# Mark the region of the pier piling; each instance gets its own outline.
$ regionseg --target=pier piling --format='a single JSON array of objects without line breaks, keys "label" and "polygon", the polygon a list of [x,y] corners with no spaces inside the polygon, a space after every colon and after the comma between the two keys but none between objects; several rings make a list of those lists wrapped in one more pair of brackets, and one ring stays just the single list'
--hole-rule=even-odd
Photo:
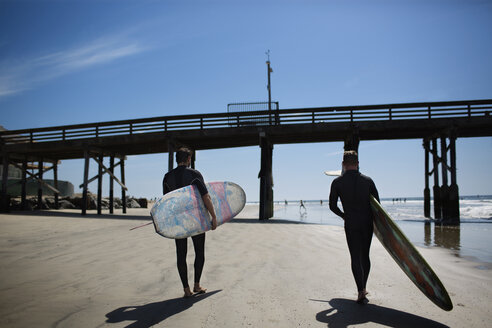
[{"label": "pier piling", "polygon": [[434,219],[441,219],[441,200],[439,182],[439,172],[438,174],[439,159],[437,151],[437,139],[433,137],[432,142],[433,165],[434,186],[433,184],[434,207]]},{"label": "pier piling", "polygon": [[43,185],[42,182],[43,178],[44,164],[42,157],[39,161],[38,168],[38,206],[37,208],[41,210],[43,208],[42,201],[42,197],[43,193],[42,189]]},{"label": "pier piling", "polygon": [[260,200],[259,219],[264,220],[273,217],[273,187],[272,166],[273,148],[273,144],[269,141],[267,137],[260,136],[261,158],[261,168],[259,173],[258,178],[260,178]]},{"label": "pier piling", "polygon": [[97,214],[100,215],[102,214],[102,186],[103,166],[103,162],[104,158],[102,154],[99,155],[98,166],[98,184],[97,191],[98,189],[97,196]]},{"label": "pier piling", "polygon": [[84,152],[84,169],[83,188],[82,199],[82,203],[81,207],[82,215],[86,215],[87,207],[87,201],[88,185],[89,163],[90,159],[89,152],[87,149]]},{"label": "pier piling", "polygon": [[124,157],[123,156],[120,160],[120,165],[121,179],[122,189],[121,187],[122,197],[122,211],[125,215],[127,211],[126,196],[125,177]]},{"label": "pier piling", "polygon": [[8,170],[9,162],[8,154],[4,153],[3,155],[2,170],[2,182],[0,196],[0,212],[7,212],[9,211],[9,207],[10,199],[7,193]]},{"label": "pier piling", "polygon": [[27,156],[24,156],[24,158],[22,164],[22,169],[21,196],[21,208],[24,210],[28,209],[27,208],[27,163]]},{"label": "pier piling", "polygon": [[[53,172],[54,184],[54,188],[58,191],[59,191],[58,184],[58,160],[55,160],[53,164]],[[55,209],[59,209],[59,192],[54,192],[54,195]]]},{"label": "pier piling", "polygon": [[170,141],[169,140],[167,144],[168,154],[168,172],[172,170],[174,167],[174,150],[175,148],[172,142]]},{"label": "pier piling", "polygon": [[355,132],[345,138],[344,143],[344,151],[350,151],[352,150],[357,152],[358,154],[358,148],[360,143],[360,139],[359,135]]},{"label": "pier piling", "polygon": [[[428,179],[430,175],[434,175],[434,184],[433,188],[434,196],[434,218],[443,224],[450,225],[459,224],[459,194],[456,176],[456,138],[452,133],[449,139],[449,146],[447,143],[448,136],[443,134],[440,141],[440,158],[438,154],[437,138],[432,138],[432,148],[430,148],[429,140],[425,138],[423,143],[425,154],[425,179],[424,200],[424,213],[425,217],[430,217],[430,196],[429,183]],[[429,153],[432,153],[433,159],[433,170],[429,172]],[[441,166],[441,173],[442,185],[439,187],[439,163]],[[448,186],[448,176],[449,172],[451,179]],[[450,162],[448,165],[448,150],[450,157]]]},{"label": "pier piling", "polygon": [[424,139],[424,143],[423,144],[425,152],[425,178],[424,199],[424,217],[429,218],[430,218],[430,213],[431,201],[430,196],[429,181],[429,177],[431,173],[429,171],[429,159],[430,147],[430,143],[428,139]]},{"label": "pier piling", "polygon": [[449,193],[450,211],[449,209],[450,218],[454,221],[459,221],[460,216],[459,201],[459,189],[457,184],[456,159],[456,137],[452,136],[450,139],[450,154],[451,160],[450,158],[451,170],[451,183]]},{"label": "pier piling", "polygon": [[113,178],[114,172],[114,167],[115,169],[114,160],[114,155],[113,153],[110,157],[110,173],[112,174],[109,174],[109,210],[110,214],[113,214],[114,212],[114,176]]},{"label": "pier piling", "polygon": [[442,183],[440,197],[441,195],[441,206],[442,216],[443,222],[449,218],[449,193],[448,178],[447,157],[447,153],[446,136],[441,136],[441,173]]}]

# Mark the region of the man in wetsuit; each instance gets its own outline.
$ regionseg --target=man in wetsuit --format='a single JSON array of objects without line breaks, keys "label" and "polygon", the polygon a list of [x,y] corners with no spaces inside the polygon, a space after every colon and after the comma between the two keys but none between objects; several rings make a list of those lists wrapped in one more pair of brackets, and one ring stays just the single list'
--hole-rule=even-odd
[{"label": "man in wetsuit", "polygon": [[[186,148],[180,148],[176,153],[176,159],[178,167],[170,171],[164,176],[163,183],[163,195],[172,191],[192,184],[197,187],[201,195],[205,205],[212,218],[212,230],[215,230],[217,226],[216,216],[212,202],[203,178],[199,171],[189,168],[191,161],[191,151]],[[200,286],[200,281],[205,259],[204,253],[205,243],[205,233],[203,233],[192,237],[195,252],[194,273],[194,287],[192,293],[188,283],[187,266],[186,259],[188,238],[179,239],[175,239],[177,258],[177,267],[184,290],[184,297],[189,297],[196,293],[203,293],[207,290]]]},{"label": "man in wetsuit", "polygon": [[[366,289],[366,285],[370,269],[370,264],[369,253],[373,232],[373,216],[371,208],[369,196],[372,194],[379,202],[379,196],[375,185],[372,179],[358,172],[358,154],[354,151],[345,151],[343,158],[343,174],[332,182],[329,200],[330,209],[344,220],[344,225],[347,242],[351,258],[351,267],[358,291],[357,303],[362,303],[366,298],[367,293]],[[339,197],[343,207],[343,212],[339,209],[337,203]]]}]

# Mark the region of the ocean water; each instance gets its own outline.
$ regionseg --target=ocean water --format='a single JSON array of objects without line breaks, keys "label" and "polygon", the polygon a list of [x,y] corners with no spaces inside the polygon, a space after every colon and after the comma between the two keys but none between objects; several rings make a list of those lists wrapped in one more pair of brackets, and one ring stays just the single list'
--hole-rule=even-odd
[{"label": "ocean water", "polygon": [[[443,226],[423,217],[423,198],[409,198],[405,200],[382,199],[381,204],[412,243],[419,246],[428,247],[442,247],[451,251],[455,256],[469,258],[484,263],[483,268],[492,268],[492,252],[492,196],[467,196],[460,199],[460,216],[461,224],[457,226]],[[275,206],[274,219],[280,219],[308,223],[343,226],[343,220],[334,214],[329,208],[327,200],[309,200],[303,201],[305,208],[300,207],[300,201],[288,201],[287,205],[283,202],[276,202]],[[433,214],[433,209],[431,205],[431,214]],[[342,207],[340,202],[338,207]]]}]

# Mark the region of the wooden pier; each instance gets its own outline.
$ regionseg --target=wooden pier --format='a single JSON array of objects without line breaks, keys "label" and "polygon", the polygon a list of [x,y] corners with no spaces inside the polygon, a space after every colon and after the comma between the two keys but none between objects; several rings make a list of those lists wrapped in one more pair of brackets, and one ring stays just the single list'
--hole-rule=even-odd
[{"label": "wooden pier", "polygon": [[[456,157],[455,142],[457,138],[492,136],[492,99],[482,100],[329,107],[305,108],[156,117],[151,118],[6,131],[0,131],[0,160],[3,165],[1,194],[2,210],[8,210],[7,195],[8,165],[12,164],[23,170],[25,182],[28,162],[38,162],[40,170],[34,178],[43,184],[43,164],[49,163],[57,164],[59,160],[85,158],[83,192],[86,198],[87,192],[89,163],[93,160],[100,170],[94,179],[98,179],[98,213],[100,213],[101,177],[106,173],[111,176],[110,191],[110,204],[113,196],[113,180],[121,186],[123,200],[126,192],[124,169],[124,162],[127,155],[158,153],[169,153],[169,169],[173,168],[173,154],[178,147],[185,146],[198,150],[252,146],[258,145],[261,149],[260,194],[260,219],[273,217],[272,158],[275,144],[343,141],[346,149],[357,150],[360,140],[403,139],[422,139],[426,158],[425,168],[424,209],[426,217],[430,217],[430,198],[429,176],[434,178],[434,216],[450,223],[459,222],[459,196],[456,178]],[[110,157],[110,168],[103,165],[103,157]],[[116,177],[115,169],[120,165],[120,178]],[[430,170],[429,160],[432,155],[434,169]],[[439,165],[441,170],[439,179]],[[114,164],[116,158],[119,162]]]}]

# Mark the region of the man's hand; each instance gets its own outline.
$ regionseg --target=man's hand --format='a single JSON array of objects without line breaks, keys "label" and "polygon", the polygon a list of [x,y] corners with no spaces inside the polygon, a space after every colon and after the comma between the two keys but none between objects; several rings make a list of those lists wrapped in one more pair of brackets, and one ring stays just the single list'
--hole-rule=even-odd
[{"label": "man's hand", "polygon": [[211,199],[210,195],[208,193],[204,195],[203,194],[202,198],[206,207],[210,214],[212,218],[212,230],[215,230],[217,227],[217,223],[215,211]]}]

